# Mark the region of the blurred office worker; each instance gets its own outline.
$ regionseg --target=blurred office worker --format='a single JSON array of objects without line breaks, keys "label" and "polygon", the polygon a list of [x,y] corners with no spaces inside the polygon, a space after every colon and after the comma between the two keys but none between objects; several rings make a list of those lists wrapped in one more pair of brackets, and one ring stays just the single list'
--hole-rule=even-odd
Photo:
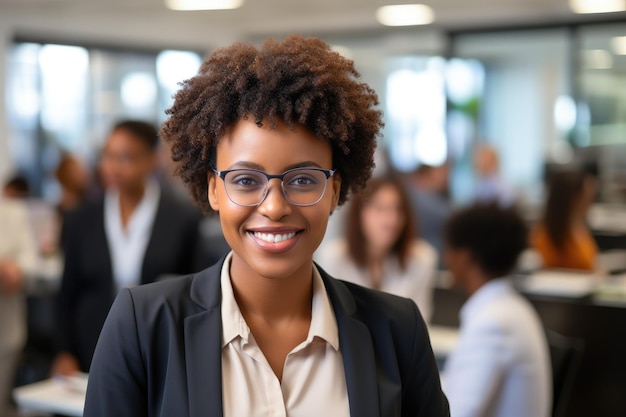
[{"label": "blurred office worker", "polygon": [[473,160],[475,171],[477,175],[476,189],[476,193],[475,197],[478,202],[490,202],[495,201],[504,206],[509,206],[515,204],[517,197],[513,188],[503,177],[500,171],[500,165],[498,152],[492,146],[482,143],[477,145],[474,151]]},{"label": "blurred office worker", "polygon": [[513,289],[506,277],[510,274],[527,242],[527,232],[524,222],[513,209],[503,208],[495,202],[469,207],[453,215],[447,224],[445,237],[446,247],[446,261],[457,285],[470,296],[460,312],[461,327],[458,346],[447,359],[442,379],[444,391],[449,398],[451,417],[548,417],[551,409],[551,374],[549,350],[543,328],[533,307]]},{"label": "blurred office worker", "polygon": [[55,171],[55,175],[61,190],[61,195],[57,207],[60,216],[64,217],[66,213],[78,208],[85,198],[89,187],[90,180],[89,173],[78,158],[70,154],[64,154],[61,159]]},{"label": "blurred office worker", "polygon": [[451,205],[449,200],[446,196],[449,178],[449,167],[447,163],[439,166],[432,166],[421,164],[415,171],[410,174],[407,185],[408,193],[416,222],[415,227],[415,233],[434,247],[441,262],[443,250],[443,232],[445,224],[451,213]]},{"label": "blurred office worker", "polygon": [[549,182],[547,199],[544,209],[543,218],[532,234],[532,244],[535,250],[540,254],[545,268],[553,268],[574,269],[590,271],[595,270],[598,248],[587,224],[587,214],[596,194],[596,181],[594,177],[580,170],[559,172],[553,174]]},{"label": "blurred office worker", "polygon": [[10,395],[13,384],[19,356],[26,341],[26,309],[23,289],[27,287],[26,279],[33,275],[37,266],[37,250],[29,223],[27,211],[21,202],[0,199],[0,417],[10,416]]},{"label": "blurred office worker", "polygon": [[426,241],[416,238],[414,234],[414,220],[408,197],[402,184],[396,180],[388,177],[371,179],[363,192],[353,196],[347,217],[346,237],[332,241],[322,247],[315,259],[333,276],[364,286],[412,299],[417,304],[424,319],[428,322],[432,312],[432,290],[438,258],[435,249]]},{"label": "blurred office worker", "polygon": [[99,169],[106,191],[103,198],[87,203],[66,217],[63,236],[65,264],[58,300],[58,353],[52,368],[52,373],[69,374],[79,370],[88,371],[99,333],[118,289],[152,282],[166,275],[192,273],[198,244],[200,216],[194,209],[163,192],[152,176],[156,161],[158,143],[157,130],[146,122],[128,120],[118,123],[112,130],[102,152]]}]

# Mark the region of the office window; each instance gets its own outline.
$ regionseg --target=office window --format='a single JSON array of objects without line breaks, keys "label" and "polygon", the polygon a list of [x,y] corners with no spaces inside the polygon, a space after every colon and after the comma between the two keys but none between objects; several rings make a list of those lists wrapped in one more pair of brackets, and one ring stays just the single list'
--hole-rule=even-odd
[{"label": "office window", "polygon": [[579,121],[579,130],[575,140],[579,146],[600,145],[626,143],[626,91],[624,87],[626,83],[626,30],[623,25],[615,26],[605,26],[598,27],[585,27],[580,30],[580,45],[579,58],[580,73],[578,81],[580,90],[580,98],[583,106],[582,110],[587,113]]},{"label": "office window", "polygon": [[188,51],[135,52],[50,44],[16,43],[10,51],[8,61],[7,105],[11,148],[17,169],[28,178],[35,194],[54,200],[58,194],[52,174],[62,152],[69,152],[81,158],[89,165],[94,165],[99,150],[112,124],[123,118],[136,118],[159,124],[165,119],[165,111],[171,104],[179,82],[194,75],[200,66],[201,58],[197,53]]},{"label": "office window", "polygon": [[[543,169],[546,160],[558,160],[563,163],[573,156],[568,140],[567,122],[571,124],[572,92],[570,75],[570,35],[566,29],[550,29],[513,32],[472,34],[460,35],[455,40],[455,57],[478,60],[484,68],[484,93],[477,120],[475,140],[487,142],[498,150],[500,157],[500,170],[503,177],[514,187],[521,198],[530,204],[541,202]],[[452,189],[455,199],[460,202],[466,201],[472,197],[474,172],[472,168],[471,153],[469,148],[465,159],[456,165],[452,181]]]},{"label": "office window", "polygon": [[626,29],[622,23],[621,25],[602,25],[582,27],[579,31],[579,42],[580,48],[577,56],[579,69],[577,85],[579,91],[575,134],[572,139],[576,145],[583,147],[582,151],[592,157],[601,168],[600,174],[601,184],[600,194],[603,201],[623,204],[626,199],[624,180],[626,175]]},{"label": "office window", "polygon": [[388,146],[391,162],[396,169],[407,171],[414,169],[421,164],[440,165],[447,159],[447,140],[445,132],[446,99],[445,92],[445,77],[446,61],[440,57],[405,57],[391,60],[392,69],[387,78],[386,100],[388,131]]}]

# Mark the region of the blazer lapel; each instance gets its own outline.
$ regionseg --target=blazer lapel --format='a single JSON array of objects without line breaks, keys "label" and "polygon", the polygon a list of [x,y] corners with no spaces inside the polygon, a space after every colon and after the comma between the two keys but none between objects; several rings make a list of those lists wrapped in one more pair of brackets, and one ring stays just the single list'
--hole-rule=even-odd
[{"label": "blazer lapel", "polygon": [[364,323],[354,317],[356,307],[353,297],[344,285],[328,276],[322,269],[318,267],[324,281],[337,321],[340,343],[340,348],[343,359],[351,417],[379,417],[379,401],[378,382],[375,357],[372,340],[372,335]]},{"label": "blazer lapel", "polygon": [[198,313],[187,317],[184,322],[187,383],[190,417],[222,417],[223,413],[222,394],[221,349],[222,333],[220,273],[223,261],[200,273],[191,286],[191,299],[203,309]]}]

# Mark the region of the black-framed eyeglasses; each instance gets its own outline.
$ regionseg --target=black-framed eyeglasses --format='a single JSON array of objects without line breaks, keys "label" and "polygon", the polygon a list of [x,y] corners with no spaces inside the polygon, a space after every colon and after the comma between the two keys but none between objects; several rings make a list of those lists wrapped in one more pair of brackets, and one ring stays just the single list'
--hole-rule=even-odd
[{"label": "black-framed eyeglasses", "polygon": [[271,175],[259,170],[251,169],[236,169],[220,171],[212,167],[215,173],[223,180],[227,196],[234,203],[241,206],[258,206],[263,202],[269,192],[269,182],[272,178],[281,180],[281,189],[286,200],[291,204],[298,206],[309,206],[314,205],[322,199],[326,189],[327,181],[337,171],[319,168],[295,168],[278,175]]}]

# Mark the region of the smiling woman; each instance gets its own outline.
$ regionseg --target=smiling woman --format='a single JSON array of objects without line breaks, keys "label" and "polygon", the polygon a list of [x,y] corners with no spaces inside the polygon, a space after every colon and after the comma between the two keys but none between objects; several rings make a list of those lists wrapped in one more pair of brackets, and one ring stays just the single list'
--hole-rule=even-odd
[{"label": "smiling woman", "polygon": [[219,213],[221,225],[232,252],[215,266],[193,275],[121,292],[103,329],[91,369],[84,416],[264,416],[268,415],[397,416],[449,416],[448,405],[442,392],[424,321],[414,302],[334,279],[313,263],[313,254],[324,237],[329,216],[351,193],[363,187],[371,175],[376,138],[382,125],[375,92],[359,81],[352,62],[331,51],[328,45],[317,39],[291,36],[281,42],[271,40],[259,48],[243,43],[215,51],[204,63],[198,75],[182,84],[161,134],[170,145],[180,175],[201,207]]}]

